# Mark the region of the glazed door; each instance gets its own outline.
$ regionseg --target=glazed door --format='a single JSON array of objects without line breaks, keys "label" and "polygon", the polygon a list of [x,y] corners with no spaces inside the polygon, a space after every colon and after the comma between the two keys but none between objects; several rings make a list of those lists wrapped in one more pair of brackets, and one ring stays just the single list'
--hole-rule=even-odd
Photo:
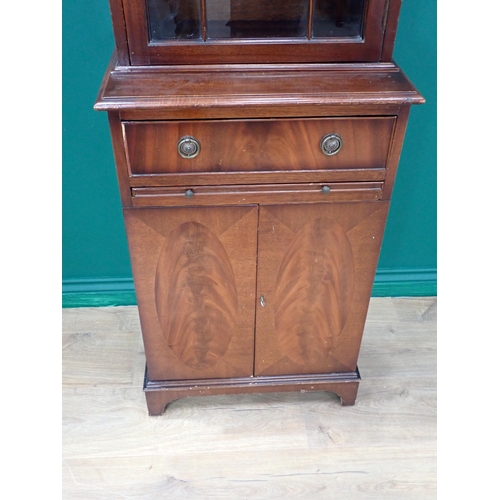
[{"label": "glazed door", "polygon": [[124,214],[147,362],[149,380],[167,380],[240,377],[253,375],[257,220],[258,210],[256,206],[234,207],[180,208],[125,209]]},{"label": "glazed door", "polygon": [[[339,62],[380,61],[387,13],[391,6],[387,0],[151,0],[123,0],[124,11],[131,65],[168,64],[288,63],[311,62]],[[400,0],[392,0],[395,9],[399,9]]]},{"label": "glazed door", "polygon": [[343,372],[351,372],[355,370],[388,209],[388,202],[349,203],[271,206],[261,206],[259,220],[255,367],[255,376]]}]

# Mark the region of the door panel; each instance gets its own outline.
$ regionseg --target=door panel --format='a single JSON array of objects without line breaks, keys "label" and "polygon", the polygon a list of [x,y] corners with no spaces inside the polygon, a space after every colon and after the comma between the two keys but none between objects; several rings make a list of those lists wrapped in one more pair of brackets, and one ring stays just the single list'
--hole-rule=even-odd
[{"label": "door panel", "polygon": [[[372,61],[379,61],[384,37],[384,20],[386,0],[354,1],[355,7],[352,11],[353,1],[345,2],[317,1],[310,11],[311,2],[294,0],[295,8],[290,5],[274,12],[272,6],[275,2],[243,2],[236,0],[226,3],[225,14],[231,7],[232,17],[225,20],[222,12],[215,14],[210,2],[206,2],[188,1],[179,2],[151,0],[145,1],[123,0],[123,11],[126,24],[131,65],[193,64],[284,63],[318,63]],[[298,13],[303,3],[307,11]],[[264,10],[259,13],[259,6]]]},{"label": "door panel", "polygon": [[256,347],[255,374],[264,376],[294,374],[344,372],[355,370],[388,208],[387,202],[343,203],[326,205],[261,206],[259,224],[257,294],[263,300],[258,300],[256,314]]},{"label": "door panel", "polygon": [[257,219],[258,210],[254,205],[245,207],[162,209],[140,209],[124,210],[133,271],[143,333],[150,380],[166,380],[249,376],[253,374],[254,317]]}]

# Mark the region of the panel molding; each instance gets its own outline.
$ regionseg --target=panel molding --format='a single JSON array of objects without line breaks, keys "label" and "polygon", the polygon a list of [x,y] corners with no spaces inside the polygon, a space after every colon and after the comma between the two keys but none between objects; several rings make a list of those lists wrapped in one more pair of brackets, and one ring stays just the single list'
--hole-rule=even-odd
[{"label": "panel molding", "polygon": [[[134,286],[132,278],[82,278],[80,279],[69,279],[63,280],[62,289],[62,308],[119,306],[137,305]],[[405,268],[403,269],[377,269],[372,293],[372,297],[400,297],[437,296],[437,268]]]},{"label": "panel molding", "polygon": [[437,268],[405,268],[403,269],[377,269],[372,293],[372,297],[402,297],[437,296]]},{"label": "panel molding", "polygon": [[91,307],[137,305],[133,278],[118,278],[110,277],[108,278],[87,278],[67,279],[63,280],[62,287],[62,308]]}]

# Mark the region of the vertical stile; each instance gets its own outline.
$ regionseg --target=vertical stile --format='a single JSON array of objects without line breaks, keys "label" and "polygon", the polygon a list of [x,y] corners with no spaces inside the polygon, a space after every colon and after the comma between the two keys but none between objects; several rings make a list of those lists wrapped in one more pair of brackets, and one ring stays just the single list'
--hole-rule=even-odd
[{"label": "vertical stile", "polygon": [[307,36],[308,40],[311,40],[312,36],[312,30],[313,10],[313,1],[315,0],[309,0],[309,8],[308,27],[308,34]]},{"label": "vertical stile", "polygon": [[201,7],[202,27],[202,35],[203,41],[207,41],[207,30],[206,9],[206,0],[200,0],[201,2]]}]

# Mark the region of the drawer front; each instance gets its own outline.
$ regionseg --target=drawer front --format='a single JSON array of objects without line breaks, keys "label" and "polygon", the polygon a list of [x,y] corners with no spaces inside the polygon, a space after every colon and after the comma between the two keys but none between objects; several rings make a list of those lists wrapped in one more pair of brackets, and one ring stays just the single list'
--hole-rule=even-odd
[{"label": "drawer front", "polygon": [[[299,171],[349,169],[357,170],[361,169],[370,170],[385,168],[396,117],[268,120],[244,120],[153,122],[123,122],[123,126],[129,171],[132,176],[158,174],[198,173]],[[199,154],[190,158],[184,158],[178,151],[179,141],[186,137],[196,139],[199,144]],[[341,143],[340,149],[332,155],[325,154],[321,148],[321,141],[328,135],[338,136]],[[327,153],[331,151],[326,144]]]}]

